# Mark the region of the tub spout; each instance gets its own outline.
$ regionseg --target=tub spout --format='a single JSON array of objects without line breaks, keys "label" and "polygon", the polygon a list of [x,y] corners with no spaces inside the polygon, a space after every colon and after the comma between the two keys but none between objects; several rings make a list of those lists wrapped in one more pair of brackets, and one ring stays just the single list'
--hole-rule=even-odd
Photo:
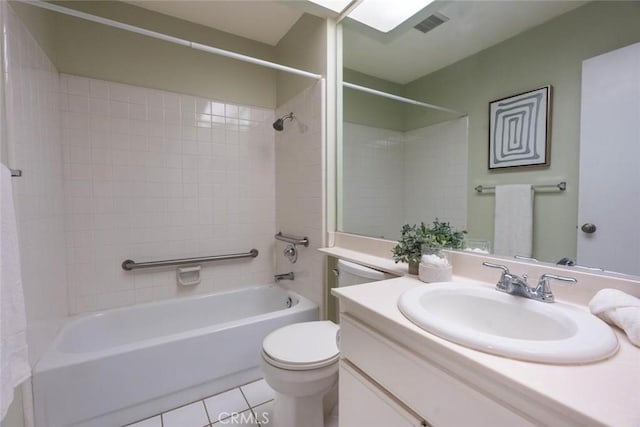
[{"label": "tub spout", "polygon": [[294,280],[295,277],[294,272],[290,272],[288,273],[278,274],[274,275],[274,279],[276,283],[277,282],[281,280]]}]

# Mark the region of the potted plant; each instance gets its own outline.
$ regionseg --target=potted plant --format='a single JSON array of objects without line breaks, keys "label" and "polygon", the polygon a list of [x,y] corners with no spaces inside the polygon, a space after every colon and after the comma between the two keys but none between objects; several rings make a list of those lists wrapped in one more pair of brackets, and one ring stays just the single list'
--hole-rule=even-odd
[{"label": "potted plant", "polygon": [[458,249],[463,247],[464,235],[467,231],[457,231],[447,222],[441,222],[436,218],[431,227],[427,227],[423,221],[418,225],[412,225],[406,224],[402,226],[401,233],[401,237],[397,244],[392,250],[393,258],[396,263],[401,262],[407,262],[409,265],[409,274],[418,274],[418,266],[422,256],[423,251],[423,247],[442,248],[451,248]]},{"label": "potted plant", "polygon": [[436,218],[433,223],[432,227],[428,228],[428,232],[432,237],[435,242],[437,247],[455,249],[462,249],[464,246],[464,237],[467,232],[466,230],[460,231],[455,230],[448,222],[441,222]]}]

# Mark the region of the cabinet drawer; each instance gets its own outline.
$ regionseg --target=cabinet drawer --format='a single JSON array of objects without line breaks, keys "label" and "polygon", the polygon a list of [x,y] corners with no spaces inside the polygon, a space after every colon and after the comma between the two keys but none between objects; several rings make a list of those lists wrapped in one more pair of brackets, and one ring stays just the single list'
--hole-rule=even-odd
[{"label": "cabinet drawer", "polygon": [[346,314],[343,314],[341,321],[341,334],[340,343],[341,355],[398,399],[435,426],[473,425],[478,426],[534,426],[533,422],[514,412],[406,349],[384,337]]},{"label": "cabinet drawer", "polygon": [[339,384],[340,393],[339,422],[339,427],[360,427],[364,426],[371,427],[425,427],[429,425],[377,385],[363,376],[343,359],[340,363]]}]

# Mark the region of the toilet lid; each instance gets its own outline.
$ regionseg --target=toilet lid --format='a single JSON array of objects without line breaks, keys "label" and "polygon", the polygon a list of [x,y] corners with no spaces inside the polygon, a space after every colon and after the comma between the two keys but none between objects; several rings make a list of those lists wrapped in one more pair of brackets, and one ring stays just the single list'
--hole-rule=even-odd
[{"label": "toilet lid", "polygon": [[337,334],[340,327],[331,321],[313,321],[294,324],[279,329],[266,336],[263,342],[263,352],[272,360],[274,365],[286,368],[298,369],[303,368],[320,368],[331,364],[339,357],[339,351],[337,344]]}]

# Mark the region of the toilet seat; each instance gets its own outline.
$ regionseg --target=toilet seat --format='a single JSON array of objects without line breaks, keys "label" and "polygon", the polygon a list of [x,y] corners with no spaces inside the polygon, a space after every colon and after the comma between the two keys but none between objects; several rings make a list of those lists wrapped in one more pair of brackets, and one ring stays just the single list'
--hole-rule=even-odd
[{"label": "toilet seat", "polygon": [[294,324],[281,328],[267,335],[263,342],[263,357],[270,365],[287,370],[305,370],[316,369],[331,365],[339,360],[339,350],[337,346],[337,335],[340,327],[331,321],[313,321]]}]

